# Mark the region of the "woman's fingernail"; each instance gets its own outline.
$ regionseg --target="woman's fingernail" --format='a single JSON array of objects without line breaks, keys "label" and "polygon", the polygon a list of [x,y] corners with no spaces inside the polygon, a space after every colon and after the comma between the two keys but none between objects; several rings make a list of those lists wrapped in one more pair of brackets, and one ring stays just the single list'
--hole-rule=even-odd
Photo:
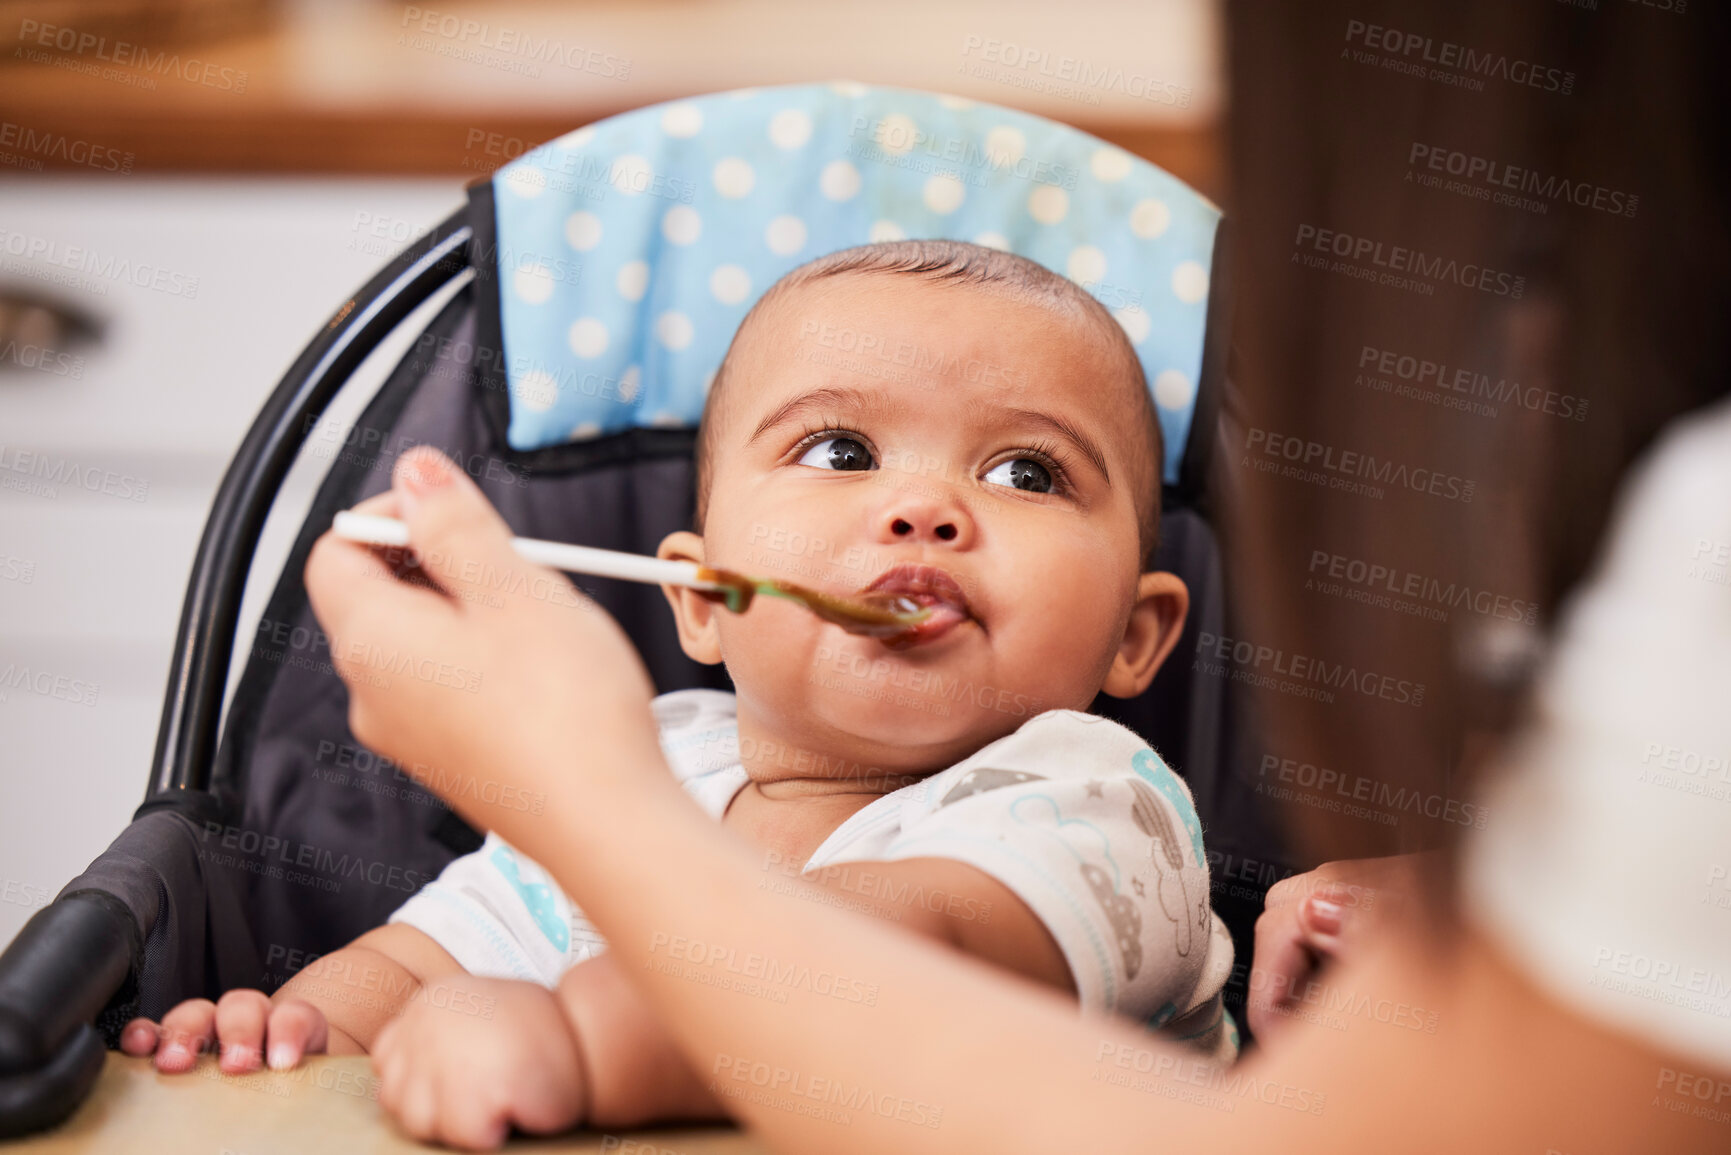
[{"label": "woman's fingernail", "polygon": [[451,481],[450,461],[441,454],[426,452],[416,454],[403,464],[402,475],[406,487],[413,493],[423,493],[446,485]]},{"label": "woman's fingernail", "polygon": [[1316,930],[1326,934],[1335,935],[1340,931],[1342,916],[1342,906],[1334,901],[1318,897],[1312,897],[1310,901],[1310,919]]},{"label": "woman's fingernail", "polygon": [[269,1053],[269,1066],[275,1070],[287,1069],[294,1065],[294,1055],[292,1050],[288,1045],[271,1046]]}]

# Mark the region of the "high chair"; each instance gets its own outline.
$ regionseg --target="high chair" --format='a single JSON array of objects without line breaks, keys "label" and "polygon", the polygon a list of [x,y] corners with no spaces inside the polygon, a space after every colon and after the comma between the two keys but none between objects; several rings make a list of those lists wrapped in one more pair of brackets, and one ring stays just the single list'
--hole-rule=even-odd
[{"label": "high chair", "polygon": [[[1217,207],[1161,169],[1069,126],[1011,109],[927,92],[838,83],[741,90],[647,107],[592,124],[526,153],[468,189],[468,203],[408,248],[333,314],[268,399],[223,478],[191,571],[145,801],[108,850],[30,921],[0,959],[0,1137],[54,1124],[85,1096],[125,1021],[240,986],[272,990],[308,961],[371,928],[481,837],[398,768],[361,747],[347,730],[347,698],[301,584],[308,551],[336,512],[387,488],[394,459],[415,443],[435,445],[465,465],[517,534],[645,553],[693,518],[693,438],[712,376],[746,310],[784,272],[829,251],[877,240],[942,236],[1008,249],[1080,282],[1110,308],[1134,344],[1154,396],[1166,443],[1160,566],[1185,578],[1194,599],[1180,646],[1141,699],[1094,704],[1146,737],[1190,784],[1213,854],[1281,858],[1253,795],[1256,748],[1231,681],[1191,671],[1199,631],[1225,636],[1220,559],[1210,519],[1210,461],[1221,438],[1228,320],[1224,227]],[[296,456],[311,451],[332,461],[270,597],[231,701],[224,702],[243,591],[267,513]],[[731,689],[726,671],[687,659],[660,591],[646,586],[583,578],[580,583],[633,637],[660,692],[697,686]],[[389,333],[452,281],[461,284],[349,429],[322,418],[340,388]],[[1260,901],[1216,888],[1215,902],[1246,961]],[[838,357],[897,364],[865,334],[812,335]]]}]

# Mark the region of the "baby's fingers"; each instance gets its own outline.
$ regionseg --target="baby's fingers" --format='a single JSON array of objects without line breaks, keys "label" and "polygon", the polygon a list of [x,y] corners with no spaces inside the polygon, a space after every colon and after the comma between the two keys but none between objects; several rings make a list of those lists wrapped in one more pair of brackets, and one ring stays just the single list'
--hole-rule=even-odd
[{"label": "baby's fingers", "polygon": [[270,1012],[268,1023],[268,1062],[272,1069],[285,1069],[294,1067],[304,1055],[325,1052],[328,1041],[328,1024],[321,1011],[303,1000],[290,998],[276,1004]]},{"label": "baby's fingers", "polygon": [[163,1073],[180,1073],[191,1069],[196,1063],[198,1054],[208,1048],[213,1041],[215,1029],[215,1004],[205,998],[184,1001],[167,1013],[162,1020],[160,1044],[156,1052],[156,1068]]},{"label": "baby's fingers", "polygon": [[153,1020],[140,1017],[132,1020],[123,1028],[120,1041],[120,1048],[123,1053],[134,1056],[148,1056],[156,1050],[161,1029]]},{"label": "baby's fingers", "polygon": [[270,1009],[269,998],[259,990],[237,989],[225,993],[217,1003],[215,1013],[216,1033],[220,1046],[219,1068],[225,1073],[236,1074],[257,1070],[260,1066],[265,1025]]},{"label": "baby's fingers", "polygon": [[398,1124],[409,1136],[422,1142],[431,1142],[436,1139],[439,1119],[439,1104],[432,1078],[424,1068],[410,1070],[399,1077],[396,1089],[388,1103],[381,1085],[380,1103],[395,1117]]},{"label": "baby's fingers", "polygon": [[447,1085],[441,1098],[442,1111],[435,1138],[446,1145],[464,1150],[481,1151],[497,1150],[503,1145],[510,1132],[510,1120],[505,1108],[484,1091],[475,1087],[459,1076],[446,1082],[456,1082],[456,1087]]}]

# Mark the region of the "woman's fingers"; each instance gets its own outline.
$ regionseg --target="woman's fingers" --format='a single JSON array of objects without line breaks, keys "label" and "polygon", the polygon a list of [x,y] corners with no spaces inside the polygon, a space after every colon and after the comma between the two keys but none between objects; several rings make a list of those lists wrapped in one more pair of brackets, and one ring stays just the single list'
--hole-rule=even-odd
[{"label": "woman's fingers", "polygon": [[358,738],[367,739],[359,726],[364,725],[369,688],[391,680],[386,671],[403,668],[416,669],[445,660],[440,641],[456,611],[440,593],[399,580],[388,560],[367,546],[341,540],[328,532],[314,544],[304,574],[305,588],[315,614],[327,637],[331,663],[351,689],[350,722]]},{"label": "woman's fingers", "polygon": [[[449,609],[449,602],[434,592],[398,581],[403,570],[415,571],[418,567],[405,563],[406,550],[396,548],[384,549],[343,539],[328,531],[314,543],[303,577],[316,616],[333,640],[357,614],[365,614],[376,606],[375,593],[382,589],[398,603],[420,606],[430,610],[442,606]],[[399,486],[362,501],[353,508],[356,513],[406,518],[404,490]],[[399,473],[404,461],[426,451],[414,450],[398,461]]]},{"label": "woman's fingers", "polygon": [[507,602],[497,593],[502,589],[528,588],[530,582],[513,580],[537,570],[513,550],[510,529],[469,476],[438,451],[422,446],[401,456],[393,472],[393,489],[424,573],[462,605],[478,610],[502,608]]},{"label": "woman's fingers", "polygon": [[374,516],[400,517],[399,494],[393,489],[388,489],[363,500],[352,507],[352,512]]},{"label": "woman's fingers", "polygon": [[1330,960],[1350,956],[1362,939],[1386,926],[1389,920],[1412,908],[1421,890],[1421,872],[1436,865],[1437,856],[1427,853],[1325,863],[1308,872],[1279,881],[1267,893],[1264,912],[1256,926],[1251,990],[1246,1008],[1252,1029],[1260,1036],[1279,1030],[1285,1013],[1298,1002],[1319,968]]},{"label": "woman's fingers", "polygon": [[165,1073],[181,1073],[196,1065],[198,1055],[212,1044],[215,1030],[215,1004],[205,999],[185,1001],[167,1013],[162,1020],[161,1040],[156,1053],[156,1068]]},{"label": "woman's fingers", "polygon": [[[442,595],[446,592],[427,571],[425,565],[410,546],[379,547],[369,546],[375,557],[380,559],[396,579],[411,585],[431,590]],[[402,519],[401,493],[395,489],[388,489],[356,504],[351,512],[364,515]]]},{"label": "woman's fingers", "polygon": [[270,999],[259,990],[236,989],[226,992],[217,1003],[215,1009],[216,1036],[220,1044],[219,1066],[224,1073],[237,1074],[256,1070],[261,1066],[265,1025],[270,1012]]},{"label": "woman's fingers", "polygon": [[1340,952],[1342,937],[1346,930],[1348,914],[1343,895],[1326,888],[1307,897],[1298,907],[1298,919],[1303,931],[1306,945],[1318,953],[1332,958]]},{"label": "woman's fingers", "polygon": [[328,1045],[328,1023],[321,1011],[303,1000],[290,998],[272,1006],[268,1021],[268,1064],[274,1070],[293,1068],[304,1055],[323,1053]]},{"label": "woman's fingers", "polygon": [[349,689],[349,728],[361,743],[401,764],[421,764],[437,771],[432,785],[470,821],[508,834],[507,827],[521,816],[494,798],[545,795],[547,775],[562,772],[570,750],[588,741],[628,740],[651,761],[661,756],[651,713],[654,683],[631,641],[613,620],[561,576],[518,557],[510,543],[510,531],[478,487],[457,465],[433,450],[422,448],[401,455],[392,478],[398,513],[408,524],[416,566],[401,574],[387,554],[325,534],[315,544],[305,569],[305,589],[329,645],[330,661]]},{"label": "woman's fingers", "polygon": [[374,547],[339,538],[332,532],[327,532],[314,543],[303,577],[316,615],[332,637],[345,632],[359,607],[371,607],[381,596],[430,607],[447,606],[446,600],[430,590],[415,588],[400,582],[390,559]]},{"label": "woman's fingers", "polygon": [[1251,974],[1246,1009],[1251,1029],[1259,1038],[1265,1040],[1286,1025],[1283,1016],[1298,986],[1305,981],[1314,965],[1313,957],[1304,945],[1303,931],[1293,906],[1268,908],[1256,923]]}]

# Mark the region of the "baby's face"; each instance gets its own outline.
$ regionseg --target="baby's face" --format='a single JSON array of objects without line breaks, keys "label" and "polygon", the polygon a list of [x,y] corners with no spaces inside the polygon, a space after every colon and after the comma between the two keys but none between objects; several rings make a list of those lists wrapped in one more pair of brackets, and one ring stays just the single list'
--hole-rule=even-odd
[{"label": "baby's face", "polygon": [[1121,378],[1086,322],[977,287],[938,285],[903,276],[842,275],[800,289],[759,320],[730,365],[701,551],[707,564],[844,594],[874,587],[905,591],[934,606],[934,616],[905,649],[847,632],[782,599],[760,596],[743,616],[715,610],[712,630],[736,686],[741,714],[815,752],[891,765],[948,764],[1048,708],[1086,709],[1111,670],[1140,588],[1135,480],[1153,477]]}]

